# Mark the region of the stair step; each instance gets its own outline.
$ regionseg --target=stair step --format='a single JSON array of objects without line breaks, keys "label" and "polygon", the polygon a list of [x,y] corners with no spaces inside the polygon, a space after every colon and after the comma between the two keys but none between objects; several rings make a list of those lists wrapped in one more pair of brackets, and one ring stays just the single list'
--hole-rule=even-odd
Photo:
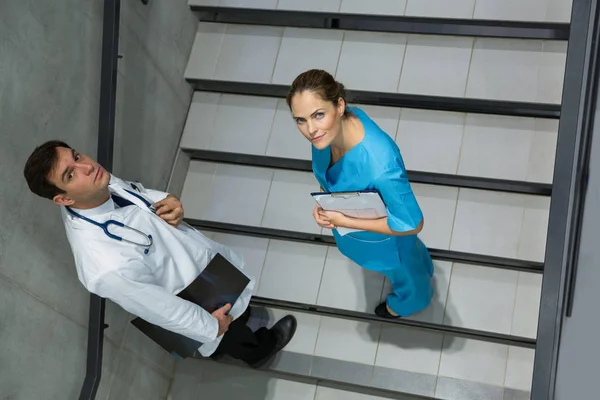
[{"label": "stair step", "polygon": [[[298,242],[307,244],[333,246],[337,245],[332,235],[314,234],[310,233],[277,229],[236,224],[214,221],[186,218],[185,222],[199,229],[232,234],[245,235],[263,238]],[[531,261],[486,255],[431,248],[428,248],[433,259],[444,261],[457,262],[495,268],[535,273],[543,273],[543,263]]]},{"label": "stair step", "polygon": [[[307,376],[279,372],[273,369],[252,370],[231,360],[219,362],[189,359],[177,364],[173,384],[170,391],[170,396],[173,400],[214,398],[218,399],[271,400],[382,400],[386,399],[403,400],[421,400],[432,399],[432,397],[416,396],[389,390],[350,383],[346,383]],[[194,393],[198,397],[190,397]]]},{"label": "stair step", "polygon": [[434,288],[434,297],[426,310],[408,317],[395,320],[380,319],[374,315],[374,307],[384,300],[391,289],[387,280],[379,273],[362,269],[346,258],[333,247],[322,249],[313,245],[276,241],[222,233],[204,232],[206,236],[231,248],[243,256],[246,261],[244,271],[249,276],[254,277],[257,283],[252,304],[268,307],[314,314],[316,318],[331,316],[375,324],[444,332],[453,335],[491,342],[530,348],[534,348],[541,286],[539,275],[489,269],[461,264],[435,261]]},{"label": "stair step", "polygon": [[[566,43],[444,36],[447,32],[427,31],[431,18],[391,18],[385,29],[410,29],[405,33],[359,32],[380,17],[343,15],[349,0],[323,2],[323,8],[337,2],[337,9],[325,11],[330,19],[323,29],[303,28],[299,25],[319,23],[314,13],[265,10],[269,8],[311,7],[306,3],[264,0],[252,1],[255,10],[239,10],[246,0],[204,2],[193,0],[190,4],[228,8],[204,10],[198,15],[218,22],[200,22],[185,76],[196,90],[180,146],[184,166],[191,157],[181,196],[188,221],[215,240],[241,253],[246,261],[245,272],[258,280],[252,309],[266,311],[271,323],[289,311],[300,319],[296,339],[263,371],[238,370],[243,375],[265,374],[263,379],[292,380],[315,385],[341,385],[346,391],[341,398],[354,400],[357,392],[375,390],[383,398],[429,397],[434,398],[477,398],[493,400],[528,398],[533,366],[552,177]],[[310,164],[310,147],[294,126],[284,99],[292,79],[308,68],[326,68],[350,90],[351,100],[360,106],[397,142],[410,169],[411,184],[428,222],[421,236],[435,259],[435,297],[429,309],[404,319],[381,321],[372,311],[391,289],[383,276],[360,268],[338,252],[330,231],[317,227],[310,218],[314,202],[307,193],[317,190]],[[450,30],[460,26],[472,34],[499,36],[510,22],[443,19]],[[567,25],[519,22],[520,34],[563,35]],[[200,384],[204,390],[231,365],[218,364],[221,372]],[[318,386],[301,393],[297,398],[320,398]],[[247,386],[239,395],[258,392]],[[279,21],[264,19],[277,14]]]},{"label": "stair step", "polygon": [[[423,396],[427,398],[446,399],[451,391],[457,392],[466,398],[495,399],[502,400],[504,393],[525,395],[526,391],[513,388],[516,384],[513,377],[528,372],[523,360],[533,359],[533,350],[522,349],[523,354],[518,353],[517,348],[494,344],[482,344],[487,350],[489,356],[485,359],[474,359],[472,364],[456,364],[457,352],[465,351],[465,356],[485,349],[476,346],[471,340],[455,339],[438,334],[412,334],[411,330],[402,328],[369,328],[364,324],[357,324],[333,318],[323,318],[315,321],[312,315],[295,312],[299,325],[296,335],[290,344],[270,362],[259,370],[252,370],[239,361],[226,357],[220,358],[218,364],[205,360],[199,363],[186,359],[184,371],[179,366],[175,376],[183,374],[185,370],[201,368],[220,369],[239,368],[239,373],[254,376],[263,373],[263,377],[288,379],[312,383],[317,380],[325,385],[333,385],[350,392],[362,392],[389,398],[402,395]],[[270,326],[285,314],[280,310],[265,308],[253,308],[253,314],[249,324],[253,329],[263,325]],[[208,376],[193,371],[193,376],[202,376],[202,389],[206,388]],[[496,384],[489,383],[496,379]]]},{"label": "stair step", "polygon": [[[553,104],[472,98],[453,97],[399,93],[378,92],[352,89],[351,94],[353,102],[369,105],[415,109],[483,114],[506,116],[556,119],[560,118],[560,105]],[[187,82],[197,91],[270,97],[285,98],[289,90],[289,85],[279,85],[275,84],[190,78],[186,78]]]},{"label": "stair step", "polygon": [[356,31],[415,34],[522,39],[553,40],[569,40],[569,23],[514,21],[416,17],[408,16],[390,16],[367,14],[350,14],[346,13],[244,8],[213,6],[191,6],[192,10],[201,13],[199,17],[200,21],[208,22],[288,27],[326,29],[336,29]]},{"label": "stair step", "polygon": [[326,317],[330,317],[341,318],[361,322],[370,322],[422,329],[422,330],[434,332],[443,332],[458,337],[514,346],[535,349],[535,339],[472,329],[402,318],[392,320],[379,317],[372,313],[361,312],[317,305],[274,299],[259,297],[253,297],[250,305],[257,306],[276,308],[288,311],[304,312]]},{"label": "stair step", "polygon": [[[410,182],[426,184],[505,192],[535,195],[551,196],[552,184],[488,178],[483,177],[416,171],[406,171]],[[185,152],[194,160],[240,165],[245,165],[254,167],[275,168],[295,171],[312,172],[312,161],[307,159],[298,159],[239,153],[181,148]]]},{"label": "stair step", "polygon": [[358,32],[335,30],[200,22],[196,38],[185,73],[185,78],[200,90],[241,93],[263,96],[281,97],[298,74],[312,68],[326,69],[345,85],[358,103],[463,112],[470,112],[557,119],[560,115],[560,106],[567,42],[518,40],[504,39],[413,35],[373,32]]},{"label": "stair step", "polygon": [[[436,255],[447,260],[482,264],[499,267],[504,266],[515,269],[541,271],[545,248],[549,198],[544,197],[414,184],[413,189],[427,221],[420,236],[428,248],[440,249]],[[231,224],[220,228],[243,231],[247,233],[278,236],[285,239],[310,240],[316,243],[333,243],[331,231],[319,227],[311,217],[315,203],[310,193],[318,190],[318,185],[312,173],[191,161],[181,196],[188,219]],[[509,258],[522,261],[491,259],[486,256]],[[505,237],[503,241],[496,240],[498,235]],[[446,250],[474,255],[450,253]]]},{"label": "stair step", "polygon": [[[523,193],[527,194],[550,195],[558,125],[556,121],[544,120],[531,121],[527,119],[503,117],[499,119],[488,117],[441,112],[403,109],[358,104],[400,147],[411,182]],[[305,171],[310,171],[311,144],[300,134],[284,99],[243,95],[222,94],[195,91],[180,145],[182,149],[195,159]],[[513,161],[508,167],[503,160],[509,158]]]}]

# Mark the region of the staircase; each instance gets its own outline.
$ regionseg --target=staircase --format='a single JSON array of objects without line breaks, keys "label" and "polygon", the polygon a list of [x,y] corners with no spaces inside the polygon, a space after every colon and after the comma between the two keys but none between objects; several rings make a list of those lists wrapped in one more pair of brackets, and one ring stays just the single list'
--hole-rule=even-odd
[{"label": "staircase", "polygon": [[[180,194],[188,221],[210,237],[240,252],[246,260],[246,272],[258,280],[252,323],[258,325],[293,312],[299,323],[295,339],[262,371],[251,371],[230,360],[221,362],[189,360],[179,363],[171,399],[200,398],[212,393],[223,399],[348,399],[407,398],[529,400],[554,162],[567,42],[558,35],[529,31],[527,39],[466,36],[456,29],[457,35],[396,33],[394,25],[387,25],[384,32],[364,31],[369,15],[424,15],[428,17],[467,18],[476,21],[514,17],[509,5],[485,1],[417,1],[365,1],[190,0],[201,21],[185,75],[195,90],[169,188]],[[318,227],[310,214],[315,204],[309,193],[319,188],[310,168],[310,145],[297,130],[283,98],[290,83],[299,73],[311,68],[324,68],[347,86],[356,101],[399,145],[426,222],[421,238],[430,249],[435,265],[435,296],[429,308],[414,316],[394,321],[381,320],[373,314],[374,307],[389,293],[389,285],[381,275],[362,269],[340,254],[329,230]],[[520,20],[568,20],[571,2],[532,1],[517,4]],[[316,28],[301,11],[330,13],[359,13],[368,15],[348,21],[332,19]],[[560,33],[560,23],[547,28]],[[484,32],[471,27],[471,35]]]}]

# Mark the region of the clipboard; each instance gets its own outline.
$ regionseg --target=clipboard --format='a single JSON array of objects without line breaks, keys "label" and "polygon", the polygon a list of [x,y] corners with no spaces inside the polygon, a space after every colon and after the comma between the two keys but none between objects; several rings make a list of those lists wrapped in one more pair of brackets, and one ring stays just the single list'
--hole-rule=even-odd
[{"label": "clipboard", "polygon": [[[361,191],[341,192],[313,192],[311,195],[323,210],[339,212],[351,218],[364,219],[378,219],[388,217],[387,209],[383,200],[379,192],[375,190],[365,190]],[[339,234],[343,236],[349,233],[361,231],[356,229],[340,228],[336,228]]]}]

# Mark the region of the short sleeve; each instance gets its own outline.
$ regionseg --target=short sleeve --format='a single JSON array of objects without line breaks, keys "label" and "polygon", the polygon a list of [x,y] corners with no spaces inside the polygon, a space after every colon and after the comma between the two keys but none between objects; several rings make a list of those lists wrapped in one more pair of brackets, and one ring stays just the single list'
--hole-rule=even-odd
[{"label": "short sleeve", "polygon": [[415,230],[419,225],[423,219],[423,215],[408,181],[404,168],[394,168],[385,171],[374,180],[373,184],[373,188],[378,190],[386,206],[388,214],[388,225],[391,230],[398,232],[405,232]]}]

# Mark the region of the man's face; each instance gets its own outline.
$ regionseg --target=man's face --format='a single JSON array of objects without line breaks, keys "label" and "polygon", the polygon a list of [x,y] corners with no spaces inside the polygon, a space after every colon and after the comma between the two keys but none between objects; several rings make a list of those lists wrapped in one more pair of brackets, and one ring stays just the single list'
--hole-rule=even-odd
[{"label": "man's face", "polygon": [[48,179],[56,186],[66,192],[53,197],[54,202],[59,205],[70,206],[77,208],[84,208],[95,207],[101,204],[96,204],[106,197],[106,192],[110,179],[110,174],[94,160],[87,156],[79,153],[72,149],[56,147],[57,157],[57,161],[55,167],[49,174]]}]

